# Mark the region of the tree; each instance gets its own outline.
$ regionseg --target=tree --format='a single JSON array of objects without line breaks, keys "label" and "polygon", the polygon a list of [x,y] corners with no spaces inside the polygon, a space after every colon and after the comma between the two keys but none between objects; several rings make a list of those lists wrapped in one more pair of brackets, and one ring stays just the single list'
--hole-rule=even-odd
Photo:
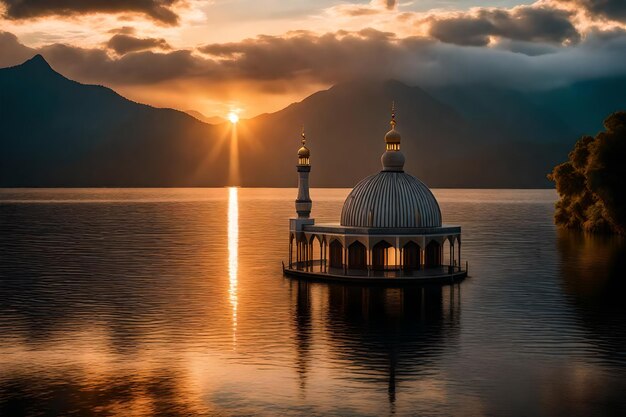
[{"label": "tree", "polygon": [[579,139],[570,153],[568,161],[555,167],[548,178],[555,182],[560,199],[556,204],[555,221],[557,225],[592,232],[602,232],[626,234],[626,112],[615,112],[604,120],[605,131],[598,133],[595,137],[585,136]]}]

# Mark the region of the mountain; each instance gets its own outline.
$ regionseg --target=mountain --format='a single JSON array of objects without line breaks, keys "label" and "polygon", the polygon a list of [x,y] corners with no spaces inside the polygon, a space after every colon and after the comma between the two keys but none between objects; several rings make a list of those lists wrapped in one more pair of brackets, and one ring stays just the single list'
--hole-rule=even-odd
[{"label": "mountain", "polygon": [[155,108],[127,100],[106,87],[81,84],[66,78],[54,71],[42,57],[38,55],[21,65],[0,70],[0,133],[0,186],[178,186],[202,184],[221,185],[227,181],[227,158],[216,158],[212,165],[207,164],[204,157],[214,148],[212,141],[221,134],[220,129],[203,123],[178,110]]},{"label": "mountain", "polygon": [[435,87],[428,90],[433,96],[442,101],[449,104],[465,118],[469,120],[485,134],[508,141],[514,140],[518,141],[544,143],[559,143],[565,141],[569,141],[576,136],[576,128],[567,124],[552,110],[554,106],[544,105],[541,100],[518,91],[484,84],[470,85],[450,85]]},{"label": "mountain", "polygon": [[416,175],[429,185],[436,187],[532,187],[550,186],[544,174],[566,155],[571,142],[542,142],[486,130],[480,125],[418,87],[411,87],[396,81],[376,82],[368,80],[341,84],[315,94],[276,113],[264,115],[248,121],[246,130],[241,133],[240,144],[264,143],[263,147],[256,147],[253,152],[242,154],[242,166],[265,160],[272,161],[263,172],[243,172],[245,184],[260,185],[273,175],[281,186],[289,183],[289,176],[281,178],[277,174],[293,170],[293,151],[298,146],[295,125],[305,124],[313,161],[311,180],[313,184],[328,184],[338,186],[353,186],[359,179],[380,169],[380,157],[384,149],[383,138],[388,128],[390,104],[394,100],[397,108],[398,130],[403,134],[402,147],[407,159],[406,170]]},{"label": "mountain", "polygon": [[572,93],[567,90],[531,95],[485,86],[450,87],[427,90],[394,81],[363,80],[340,84],[312,95],[277,112],[242,121],[234,128],[229,122],[213,126],[178,110],[157,108],[129,101],[106,87],[80,84],[56,73],[40,55],[20,65],[0,70],[0,186],[221,186],[229,183],[230,159],[238,161],[239,184],[247,186],[295,186],[295,153],[300,144],[300,126],[305,125],[313,164],[311,178],[312,186],[354,186],[359,179],[380,169],[380,156],[384,150],[383,137],[388,128],[390,102],[396,101],[398,129],[403,134],[402,147],[407,158],[406,169],[434,187],[533,187],[551,186],[544,177],[553,165],[564,160],[574,141],[583,133],[573,120],[584,119],[568,112],[585,112],[585,106],[577,103],[571,111],[559,105],[559,93],[570,99]]},{"label": "mountain", "polygon": [[545,90],[533,90],[519,91],[485,84],[471,85],[448,85],[429,88],[428,92],[441,101],[449,104],[457,111],[482,129],[491,131],[495,135],[505,135],[510,139],[548,143],[570,142],[574,138],[584,135],[594,135],[603,128],[602,122],[610,113],[626,109],[626,77],[612,77],[608,78],[591,79]]},{"label": "mountain", "polygon": [[593,136],[603,129],[602,122],[609,114],[619,110],[626,110],[626,76],[587,80],[578,82],[546,91],[541,91],[529,93],[529,99],[541,104],[545,108],[550,108],[554,114],[569,125],[579,136],[584,134]]}]

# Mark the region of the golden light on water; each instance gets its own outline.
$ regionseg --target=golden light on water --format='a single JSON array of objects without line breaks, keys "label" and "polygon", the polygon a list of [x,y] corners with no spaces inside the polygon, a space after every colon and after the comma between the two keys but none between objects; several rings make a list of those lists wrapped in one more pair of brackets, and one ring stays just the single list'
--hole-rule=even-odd
[{"label": "golden light on water", "polygon": [[238,225],[239,216],[238,209],[238,189],[235,187],[229,187],[228,212],[228,251],[229,291],[229,300],[231,305],[232,313],[233,344],[233,348],[236,348],[237,336],[237,320],[238,298],[237,292],[238,282],[238,238],[239,234]]}]

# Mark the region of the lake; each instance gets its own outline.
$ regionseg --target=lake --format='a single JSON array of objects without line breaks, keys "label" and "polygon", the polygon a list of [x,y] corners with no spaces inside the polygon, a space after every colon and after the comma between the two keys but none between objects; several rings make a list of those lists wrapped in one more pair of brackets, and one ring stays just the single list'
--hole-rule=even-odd
[{"label": "lake", "polygon": [[[556,194],[553,190],[435,190],[445,223],[463,226],[463,261],[469,261],[469,279],[452,286],[384,288],[301,282],[282,277],[281,261],[288,259],[288,218],[294,214],[295,189],[214,189],[0,189],[0,415],[118,415],[122,416],[251,415],[605,416],[626,415],[626,247],[624,239],[585,235],[559,230],[551,222]],[[348,189],[313,189],[313,216],[319,222],[337,222]]]}]

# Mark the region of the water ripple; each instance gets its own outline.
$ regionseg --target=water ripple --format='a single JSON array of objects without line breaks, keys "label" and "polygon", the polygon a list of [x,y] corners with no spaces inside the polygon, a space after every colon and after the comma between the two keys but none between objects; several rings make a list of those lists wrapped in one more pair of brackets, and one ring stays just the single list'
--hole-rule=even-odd
[{"label": "water ripple", "polygon": [[[153,189],[23,190],[0,190],[0,415],[99,415],[432,415],[593,415],[626,414],[623,396],[626,386],[626,309],[623,297],[626,252],[623,240],[557,231],[552,222],[554,190],[435,190],[446,223],[463,225],[462,259],[469,261],[471,277],[460,285],[401,289],[368,288],[292,281],[282,277],[280,263],[287,253],[286,219],[293,214],[293,190],[238,189]],[[347,190],[312,190],[317,221],[336,221]],[[234,219],[233,194],[237,199]]]}]

